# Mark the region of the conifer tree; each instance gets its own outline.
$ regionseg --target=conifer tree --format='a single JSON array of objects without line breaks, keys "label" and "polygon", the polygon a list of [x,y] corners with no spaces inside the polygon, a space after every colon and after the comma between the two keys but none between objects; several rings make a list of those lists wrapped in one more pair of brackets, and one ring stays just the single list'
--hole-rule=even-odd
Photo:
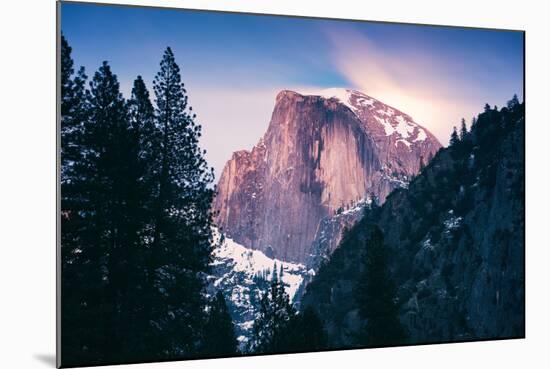
[{"label": "conifer tree", "polygon": [[289,338],[288,334],[290,325],[295,317],[296,311],[292,305],[289,298],[284,289],[284,284],[276,279],[276,274],[269,289],[263,296],[260,302],[260,310],[252,329],[252,335],[249,350],[254,353],[271,353],[289,351]]},{"label": "conifer tree", "polygon": [[201,129],[187,105],[187,98],[172,51],[167,49],[154,85],[157,109],[151,104],[148,91],[142,78],[138,77],[134,83],[131,99],[126,103],[121,94],[118,81],[107,62],[103,63],[89,84],[89,91],[85,87],[87,78],[82,67],[75,77],[70,47],[63,36],[61,46],[61,165],[62,280],[63,358],[64,365],[118,363],[126,361],[168,359],[199,354],[204,337],[206,301],[204,297],[204,276],[209,268],[212,236],[210,203],[215,189],[211,187],[214,172],[207,165],[198,143]]},{"label": "conifer tree", "polygon": [[271,282],[274,283],[278,283],[279,279],[278,281],[279,274],[278,276],[278,270],[276,261],[275,260],[272,270],[272,277]]},{"label": "conifer tree", "polygon": [[372,225],[365,246],[365,254],[363,266],[356,288],[356,300],[359,307],[359,315],[366,322],[361,328],[356,338],[357,343],[362,346],[385,346],[405,343],[406,333],[399,320],[398,313],[398,307],[395,301],[396,297],[396,288],[389,271],[387,250],[384,244],[383,235],[377,225]]},{"label": "conifer tree", "polygon": [[464,118],[462,118],[461,123],[460,136],[460,140],[463,141],[467,138],[468,134],[468,130],[466,124],[466,122]]},{"label": "conifer tree", "polygon": [[[106,362],[119,361],[125,350],[124,330],[126,295],[129,285],[128,276],[135,265],[131,260],[138,242],[137,233],[139,226],[134,215],[139,195],[136,189],[139,178],[135,144],[128,122],[126,103],[122,96],[117,78],[112,72],[107,62],[103,62],[90,83],[89,106],[90,118],[86,126],[85,148],[86,154],[85,163],[89,177],[86,181],[92,215],[89,228],[94,232],[91,249],[94,263],[98,262],[101,275],[99,306],[101,317],[99,327],[103,336],[98,344]],[[111,337],[109,341],[104,340],[104,336]]]},{"label": "conifer tree", "polygon": [[315,311],[311,306],[307,306],[304,310],[294,317],[290,322],[289,327],[284,334],[284,336],[288,342],[286,345],[286,351],[299,351],[297,352],[316,351],[326,349],[328,346],[328,339],[324,328],[323,323]]},{"label": "conifer tree", "polygon": [[[61,159],[61,180],[63,184],[70,184],[75,181],[74,172],[79,163],[79,159],[81,154],[81,142],[83,134],[84,124],[87,118],[86,95],[85,85],[87,77],[83,67],[81,67],[75,77],[74,74],[73,61],[71,55],[72,49],[63,35],[61,37],[61,56],[60,60],[61,68]],[[63,191],[69,196],[70,191]],[[66,186],[65,190],[68,190],[70,186]]]},{"label": "conifer tree", "polygon": [[230,356],[238,353],[238,342],[235,336],[233,323],[224,297],[221,291],[218,291],[210,303],[206,326],[204,333],[204,353],[208,356]]},{"label": "conifer tree", "polygon": [[[84,136],[84,126],[87,119],[86,91],[85,86],[86,76],[82,67],[75,77],[71,53],[72,49],[62,34],[61,39],[61,84],[60,88],[61,98],[60,121],[61,139],[61,244],[62,294],[61,306],[62,314],[62,348],[65,363],[77,362],[78,358],[82,359],[82,349],[87,346],[87,335],[91,333],[85,326],[92,307],[87,302],[86,288],[101,281],[92,277],[98,273],[93,273],[95,265],[90,264],[86,251],[88,250],[87,213],[87,202],[81,187],[85,180],[82,162],[82,143]],[[87,351],[91,356],[95,353],[91,346]]]},{"label": "conifer tree", "polygon": [[125,337],[123,341],[124,345],[123,354],[132,359],[140,358],[144,360],[150,359],[150,350],[155,344],[150,325],[150,310],[156,296],[151,287],[147,266],[147,262],[150,257],[149,242],[152,236],[151,227],[153,214],[155,170],[159,152],[155,138],[156,131],[154,117],[154,109],[151,103],[148,91],[142,78],[138,76],[134,82],[131,97],[127,102],[129,135],[127,146],[131,156],[129,163],[133,163],[127,175],[134,180],[129,184],[127,200],[128,204],[128,216],[133,217],[131,233],[135,236],[130,235],[128,241],[132,242],[129,246],[125,255],[127,264],[126,268],[127,278],[132,283],[127,284],[121,308],[123,316],[120,327]]},{"label": "conifer tree", "polygon": [[517,106],[519,105],[519,101],[517,95],[518,94],[514,94],[513,98],[509,101],[508,100],[507,106],[509,110],[513,109]]},{"label": "conifer tree", "polygon": [[153,86],[156,97],[156,120],[158,135],[159,156],[154,194],[155,198],[151,252],[148,268],[152,286],[159,292],[154,301],[152,323],[160,350],[168,357],[185,357],[197,352],[205,319],[204,274],[209,270],[212,236],[211,229],[212,223],[211,202],[215,191],[210,186],[213,181],[213,169],[208,167],[198,143],[202,127],[195,123],[195,115],[190,113],[186,91],[181,80],[180,71],[171,48],[167,48],[160,64],[160,70],[155,77]]},{"label": "conifer tree", "polygon": [[459,143],[460,139],[457,131],[457,127],[455,125],[453,128],[453,131],[451,135],[450,141],[450,145],[451,147],[454,146]]},{"label": "conifer tree", "polygon": [[148,177],[152,177],[155,166],[159,164],[154,162],[158,160],[159,148],[154,144],[158,144],[157,133],[155,125],[155,121],[154,108],[151,102],[148,90],[141,76],[138,75],[133,85],[131,98],[128,102],[128,111],[130,128],[133,133],[133,138],[137,143],[139,150],[137,154],[138,158],[148,166],[147,171],[142,174]]},{"label": "conifer tree", "polygon": [[83,68],[79,69],[78,73],[74,76],[73,61],[71,55],[72,50],[64,36],[61,35],[61,84],[60,88],[61,96],[60,122],[61,140],[61,198],[63,238],[62,242],[63,250],[73,250],[77,248],[77,244],[72,244],[78,234],[74,233],[78,227],[79,209],[83,206],[82,202],[83,198],[78,186],[82,181],[81,175],[83,170],[81,162],[82,154],[82,143],[84,136],[84,125],[88,118],[85,83],[87,78]]},{"label": "conifer tree", "polygon": [[[113,362],[120,359],[123,348],[123,305],[127,285],[128,261],[125,257],[136,238],[129,198],[135,178],[131,176],[134,165],[130,144],[125,103],[120,93],[117,79],[105,61],[91,81],[89,91],[78,95],[87,99],[83,104],[86,118],[77,123],[69,121],[65,127],[62,119],[62,137],[66,132],[67,144],[74,145],[64,152],[65,179],[62,183],[62,254],[66,256],[63,261],[63,281],[74,284],[63,289],[62,305],[69,314],[69,321],[64,327],[64,343],[73,346],[64,357],[66,363],[86,361],[93,363]],[[84,90],[80,80],[73,84],[79,92]]]}]

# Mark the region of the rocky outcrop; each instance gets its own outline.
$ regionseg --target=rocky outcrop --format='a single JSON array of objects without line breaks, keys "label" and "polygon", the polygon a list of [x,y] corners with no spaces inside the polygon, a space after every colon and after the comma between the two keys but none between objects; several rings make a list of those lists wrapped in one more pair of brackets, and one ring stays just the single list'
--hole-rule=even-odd
[{"label": "rocky outcrop", "polygon": [[392,190],[406,185],[412,176],[417,173],[422,162],[426,162],[441,147],[435,137],[405,114],[357,91],[332,89],[315,94],[301,94],[291,91],[283,91],[278,94],[270,125],[264,136],[252,150],[235,152],[225,166],[218,184],[218,193],[213,207],[218,213],[215,223],[230,237],[244,246],[261,250],[267,255],[284,260],[305,262],[322,220],[368,198],[377,197],[382,202]]},{"label": "rocky outcrop", "polygon": [[316,271],[324,263],[328,262],[332,253],[339,245],[345,233],[354,226],[356,222],[362,218],[366,209],[370,208],[371,204],[371,199],[366,199],[346,209],[340,209],[335,215],[324,218],[319,222],[319,226],[312,243],[308,254],[306,258],[306,265],[308,269]]}]

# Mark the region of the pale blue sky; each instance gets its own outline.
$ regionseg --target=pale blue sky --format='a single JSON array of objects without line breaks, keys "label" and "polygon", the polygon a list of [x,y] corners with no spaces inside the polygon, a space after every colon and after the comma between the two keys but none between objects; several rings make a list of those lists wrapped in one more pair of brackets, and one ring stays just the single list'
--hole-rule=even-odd
[{"label": "pale blue sky", "polygon": [[189,94],[189,100],[204,130],[202,144],[208,151],[207,158],[218,174],[233,151],[252,148],[267,127],[277,92],[282,89],[341,87],[355,88],[411,115],[416,121],[429,129],[446,145],[450,131],[463,117],[469,119],[487,103],[502,106],[515,92],[522,100],[523,84],[523,33],[519,32],[314,19],[101,5],[62,3],[61,8],[61,29],[72,47],[75,64],[85,66],[89,76],[107,59],[118,76],[123,92],[127,98],[136,75],[142,75],[150,90],[164,49],[169,46],[173,49]]}]

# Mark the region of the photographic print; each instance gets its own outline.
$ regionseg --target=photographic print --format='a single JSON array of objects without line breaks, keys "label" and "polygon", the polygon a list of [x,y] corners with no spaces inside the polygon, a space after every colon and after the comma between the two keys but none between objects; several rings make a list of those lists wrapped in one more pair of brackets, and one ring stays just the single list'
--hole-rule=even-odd
[{"label": "photographic print", "polygon": [[58,365],[67,367],[213,358],[518,338],[525,336],[525,158],[524,31],[503,30],[68,2],[58,2],[59,224]]}]

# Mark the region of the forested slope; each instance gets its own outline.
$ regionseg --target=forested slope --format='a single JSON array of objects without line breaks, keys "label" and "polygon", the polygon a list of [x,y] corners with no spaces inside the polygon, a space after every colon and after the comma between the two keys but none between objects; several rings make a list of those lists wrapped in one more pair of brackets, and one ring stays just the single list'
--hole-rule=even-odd
[{"label": "forested slope", "polygon": [[[365,262],[372,240],[372,229],[377,227],[382,231],[387,255],[387,276],[396,287],[393,300],[398,309],[398,318],[407,334],[393,343],[420,343],[482,339],[524,337],[524,106],[514,97],[504,109],[485,107],[468,132],[464,123],[461,131],[452,133],[450,147],[440,150],[434,158],[410,184],[408,189],[399,189],[390,194],[383,206],[367,210],[363,219],[345,234],[342,243],[308,286],[302,302],[302,308],[313,307],[325,323],[331,348],[366,345],[356,338],[359,331],[369,324],[361,310],[370,303],[360,293],[365,274]],[[374,304],[379,297],[370,295]]]}]

